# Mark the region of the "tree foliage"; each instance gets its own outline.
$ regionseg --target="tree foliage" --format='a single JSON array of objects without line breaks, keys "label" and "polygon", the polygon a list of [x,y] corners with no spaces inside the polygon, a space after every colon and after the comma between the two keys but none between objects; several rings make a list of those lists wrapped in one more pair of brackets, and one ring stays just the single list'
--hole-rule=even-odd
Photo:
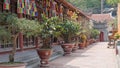
[{"label": "tree foliage", "polygon": [[92,38],[96,39],[99,34],[100,34],[99,30],[95,29],[92,29],[91,34],[91,38]]},{"label": "tree foliage", "polygon": [[71,3],[82,10],[88,12],[99,13],[101,8],[100,9],[101,5],[101,0],[66,0]]},{"label": "tree foliage", "polygon": [[61,25],[61,26],[63,30],[61,32],[61,37],[64,39],[65,43],[70,43],[71,42],[71,38],[77,35],[78,35],[78,34],[80,30],[80,24],[79,24],[76,22],[74,22],[69,20],[65,20]]},{"label": "tree foliage", "polygon": [[106,0],[107,3],[113,5],[117,5],[115,4],[120,3],[120,0]]},{"label": "tree foliage", "polygon": [[39,24],[42,26],[40,36],[43,41],[43,46],[40,48],[46,49],[50,49],[51,48],[50,44],[51,46],[51,41],[52,37],[58,37],[60,34],[61,28],[59,24],[62,23],[59,21],[61,20],[57,18],[59,17],[53,17],[49,18],[44,15],[42,15],[42,19],[43,19],[41,23]]},{"label": "tree foliage", "polygon": [[33,20],[21,19],[17,18],[17,15],[10,13],[2,13],[1,11],[0,16],[0,43],[5,43],[5,41],[8,41],[12,43],[13,45],[12,51],[9,57],[9,62],[14,62],[14,57],[16,50],[16,46],[17,44],[16,43],[18,35],[20,32],[24,34],[25,35],[31,36],[36,34],[42,31],[40,31],[40,26],[38,22]]}]

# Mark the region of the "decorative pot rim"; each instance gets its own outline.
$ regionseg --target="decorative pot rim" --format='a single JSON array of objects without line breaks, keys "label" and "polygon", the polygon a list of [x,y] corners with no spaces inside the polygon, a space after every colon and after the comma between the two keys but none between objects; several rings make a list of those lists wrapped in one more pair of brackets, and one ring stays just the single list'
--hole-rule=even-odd
[{"label": "decorative pot rim", "polygon": [[64,45],[74,45],[76,43],[64,43],[66,44],[61,44]]},{"label": "decorative pot rim", "polygon": [[54,50],[52,49],[45,49],[37,48],[37,50]]}]

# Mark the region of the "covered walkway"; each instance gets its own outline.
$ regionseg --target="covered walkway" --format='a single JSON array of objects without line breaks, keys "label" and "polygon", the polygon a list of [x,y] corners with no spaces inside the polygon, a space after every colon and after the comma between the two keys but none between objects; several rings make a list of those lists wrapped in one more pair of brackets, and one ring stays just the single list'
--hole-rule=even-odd
[{"label": "covered walkway", "polygon": [[115,49],[110,48],[109,50],[107,47],[107,42],[98,42],[100,43],[96,43],[92,45],[85,49],[81,50],[77,50],[76,52],[66,56],[63,56],[50,62],[50,68],[117,68],[118,65],[117,64],[116,56],[115,51]]}]

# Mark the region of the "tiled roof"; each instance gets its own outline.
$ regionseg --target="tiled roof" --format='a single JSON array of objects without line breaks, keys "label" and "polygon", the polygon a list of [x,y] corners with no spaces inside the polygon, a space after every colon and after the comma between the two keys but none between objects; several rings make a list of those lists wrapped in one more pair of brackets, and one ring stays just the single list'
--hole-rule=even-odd
[{"label": "tiled roof", "polygon": [[95,21],[100,22],[107,21],[108,22],[114,19],[112,17],[109,13],[107,14],[92,14],[90,18]]}]

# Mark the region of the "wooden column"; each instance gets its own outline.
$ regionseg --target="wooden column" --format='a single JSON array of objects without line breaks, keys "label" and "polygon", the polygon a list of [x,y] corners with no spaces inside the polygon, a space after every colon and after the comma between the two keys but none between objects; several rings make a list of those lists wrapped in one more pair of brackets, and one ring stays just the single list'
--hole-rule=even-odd
[{"label": "wooden column", "polygon": [[[19,44],[20,50],[23,50],[24,47],[23,42],[24,41],[23,38],[23,34],[21,33],[19,33]],[[22,13],[18,13],[18,18],[23,18],[23,14]]]},{"label": "wooden column", "polygon": [[39,47],[38,38],[37,36],[35,39],[35,45],[37,49]]},{"label": "wooden column", "polygon": [[65,7],[64,6],[63,15],[63,19],[64,21],[67,17],[67,13],[68,9]]}]

